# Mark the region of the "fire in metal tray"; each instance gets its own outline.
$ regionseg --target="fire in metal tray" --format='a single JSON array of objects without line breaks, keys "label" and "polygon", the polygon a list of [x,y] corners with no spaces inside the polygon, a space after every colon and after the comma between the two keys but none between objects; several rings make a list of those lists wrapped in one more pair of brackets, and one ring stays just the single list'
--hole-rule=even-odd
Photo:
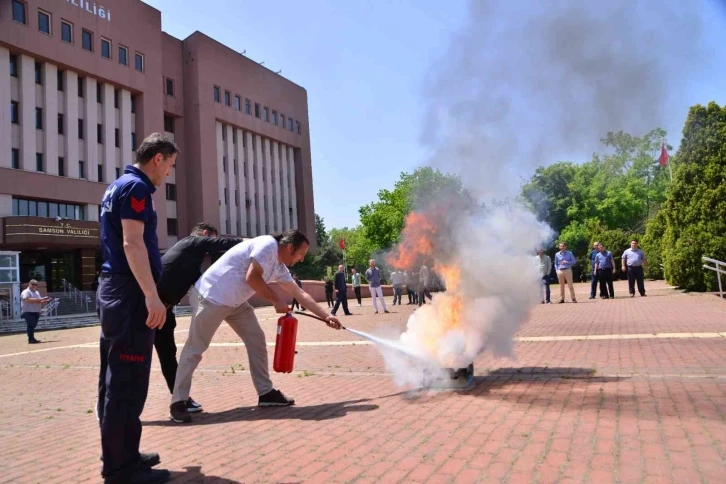
[{"label": "fire in metal tray", "polygon": [[440,372],[424,371],[423,388],[438,390],[455,390],[468,389],[474,386],[474,372],[473,363],[464,368],[447,368]]}]

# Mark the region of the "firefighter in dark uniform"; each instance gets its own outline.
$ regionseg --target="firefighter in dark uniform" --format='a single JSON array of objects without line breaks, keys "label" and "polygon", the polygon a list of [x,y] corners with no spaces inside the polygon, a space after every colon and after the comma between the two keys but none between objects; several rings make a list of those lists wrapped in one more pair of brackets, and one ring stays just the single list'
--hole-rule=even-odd
[{"label": "firefighter in dark uniform", "polygon": [[[167,308],[166,321],[163,327],[156,330],[154,342],[162,372],[171,393],[173,392],[178,364],[176,356],[177,350],[174,334],[177,322],[173,309],[189,291],[192,286],[202,276],[202,266],[206,257],[213,263],[225,252],[245,239],[236,237],[218,237],[216,226],[202,222],[194,227],[190,235],[179,241],[166,252],[162,258],[162,274],[157,286],[159,297]],[[187,402],[187,410],[192,413],[202,411],[202,406],[190,397]],[[191,299],[197,291],[192,291]],[[192,308],[197,307],[192,302]]]},{"label": "firefighter in dark uniform", "polygon": [[103,197],[100,220],[101,248],[104,261],[101,272],[97,296],[101,326],[100,349],[101,364],[99,380],[99,402],[98,406],[101,435],[103,468],[102,475],[106,483],[154,483],[167,482],[170,472],[151,468],[160,462],[159,454],[140,454],[141,423],[140,418],[147,396],[155,330],[164,326],[167,310],[158,295],[156,285],[162,271],[162,266],[157,237],[157,216],[151,196],[170,173],[175,164],[178,148],[170,138],[155,132],[145,139],[136,152],[136,163],[126,167],[123,175],[109,186]]}]

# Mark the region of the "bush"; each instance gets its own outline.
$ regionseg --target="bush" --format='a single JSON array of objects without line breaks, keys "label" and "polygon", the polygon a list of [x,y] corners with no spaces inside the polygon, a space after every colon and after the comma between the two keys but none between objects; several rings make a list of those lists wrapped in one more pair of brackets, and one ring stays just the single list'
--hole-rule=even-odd
[{"label": "bush", "polygon": [[640,246],[646,255],[648,262],[648,268],[645,274],[647,278],[656,279],[664,279],[664,273],[661,264],[663,264],[663,243],[666,227],[666,219],[664,211],[660,209],[655,216],[648,221],[645,234],[640,241]]}]

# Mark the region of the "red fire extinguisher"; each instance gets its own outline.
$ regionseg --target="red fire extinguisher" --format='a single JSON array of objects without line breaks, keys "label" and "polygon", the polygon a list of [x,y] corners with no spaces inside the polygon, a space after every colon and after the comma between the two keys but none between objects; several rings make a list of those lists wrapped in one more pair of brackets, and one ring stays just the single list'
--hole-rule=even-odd
[{"label": "red fire extinguisher", "polygon": [[274,372],[284,373],[288,373],[292,372],[294,363],[296,340],[298,321],[295,317],[288,313],[278,319],[277,333],[273,366]]}]

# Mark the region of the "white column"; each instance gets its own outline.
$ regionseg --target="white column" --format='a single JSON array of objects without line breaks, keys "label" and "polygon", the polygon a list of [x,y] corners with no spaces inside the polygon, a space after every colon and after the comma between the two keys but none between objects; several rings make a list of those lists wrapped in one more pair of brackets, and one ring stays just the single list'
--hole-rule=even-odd
[{"label": "white column", "polygon": [[271,139],[265,139],[264,147],[264,158],[265,162],[264,166],[266,181],[265,185],[267,205],[266,214],[268,229],[268,233],[272,233],[276,231],[275,222],[273,200],[273,194],[272,189],[273,185],[272,176],[272,156]]},{"label": "white column", "polygon": [[288,159],[290,175],[291,195],[291,205],[293,210],[292,215],[292,228],[298,229],[297,199],[296,194],[296,184],[294,156],[294,151],[292,147],[288,147]]},{"label": "white column", "polygon": [[66,125],[65,136],[66,144],[65,160],[67,171],[67,177],[79,179],[79,149],[78,128],[78,74],[67,69],[64,74],[65,92],[65,121]]},{"label": "white column", "polygon": [[99,160],[98,153],[97,124],[98,118],[96,78],[86,77],[85,82],[85,90],[84,94],[85,100],[85,106],[84,123],[85,133],[83,142],[85,143],[87,180],[91,181],[98,181],[98,164]]},{"label": "white column", "polygon": [[44,112],[44,152],[46,173],[56,175],[58,175],[58,159],[59,155],[58,144],[58,132],[57,128],[58,110],[57,69],[55,65],[48,63],[43,64],[44,94],[45,101]]},{"label": "white column", "polygon": [[127,90],[121,90],[120,109],[121,115],[120,138],[120,147],[121,153],[122,171],[128,165],[133,163],[132,157],[131,134],[132,130],[131,123],[131,93]]},{"label": "white column", "polygon": [[274,214],[275,225],[274,230],[278,232],[283,231],[282,222],[282,205],[280,184],[281,182],[279,156],[279,143],[276,141],[272,141],[272,145],[271,166],[274,179],[272,184],[273,204],[272,208],[275,213]]},{"label": "white column", "polygon": [[[0,168],[11,168],[11,121],[10,116],[11,94],[11,77],[9,73],[9,64],[10,54],[8,49],[0,45],[0,66],[6,66],[6,68],[0,68],[0,149],[3,150],[0,156]],[[0,216],[3,216],[1,212]]]},{"label": "white column", "polygon": [[247,214],[245,201],[248,194],[247,195],[246,179],[244,173],[244,164],[246,157],[244,147],[244,138],[245,134],[241,129],[235,128],[237,142],[234,146],[234,156],[236,157],[238,165],[237,176],[237,184],[239,192],[239,205],[238,209],[241,233],[237,234],[239,236],[248,235],[246,226],[247,220]]},{"label": "white column", "polygon": [[224,126],[225,134],[225,147],[224,151],[227,157],[227,176],[226,183],[228,190],[228,213],[230,229],[229,233],[233,235],[239,235],[237,232],[237,206],[235,202],[236,178],[234,171],[234,162],[235,156],[233,140],[234,140],[233,134],[234,128],[230,125]]},{"label": "white column", "polygon": [[116,176],[115,124],[116,120],[114,102],[114,93],[115,89],[113,85],[107,83],[103,85],[103,117],[102,121],[103,127],[103,143],[104,177],[105,183],[111,183],[115,180]]},{"label": "white column", "polygon": [[253,135],[249,132],[244,132],[245,140],[246,145],[244,149],[245,153],[245,159],[247,166],[247,175],[246,179],[247,185],[247,196],[250,200],[249,217],[250,228],[248,236],[253,237],[258,235],[256,222],[257,223],[258,218],[257,211],[257,207],[255,203],[255,195],[257,192],[255,174],[255,156],[253,148]]},{"label": "white column", "polygon": [[95,204],[86,204],[86,212],[87,220],[90,221],[94,221],[98,222],[99,220],[98,215],[98,211],[99,205]]},{"label": "white column", "polygon": [[13,196],[11,195],[0,194],[0,217],[7,217],[13,215],[12,210],[12,202]]},{"label": "white column", "polygon": [[[26,171],[36,171],[36,138],[35,115],[36,102],[35,95],[35,59],[22,54],[19,58],[20,104],[21,144],[21,168]],[[8,68],[6,64],[2,69]]]},{"label": "white column", "polygon": [[283,230],[288,230],[291,228],[289,210],[290,204],[289,185],[288,176],[289,178],[287,155],[287,148],[284,144],[280,144],[280,161],[282,168],[282,195],[281,199],[283,219]]},{"label": "white column", "polygon": [[226,218],[227,206],[224,197],[224,192],[226,177],[223,166],[224,147],[224,143],[222,139],[222,132],[224,128],[221,122],[215,121],[216,147],[217,168],[218,182],[218,195],[219,217],[219,225],[218,229],[222,234],[226,234]]},{"label": "white column", "polygon": [[256,181],[256,188],[258,196],[257,210],[258,220],[260,225],[259,232],[261,234],[267,234],[268,232],[265,226],[265,216],[266,218],[264,203],[264,196],[265,198],[263,175],[262,165],[263,161],[262,148],[262,138],[258,135],[254,134],[255,142],[255,166],[257,178]]}]

